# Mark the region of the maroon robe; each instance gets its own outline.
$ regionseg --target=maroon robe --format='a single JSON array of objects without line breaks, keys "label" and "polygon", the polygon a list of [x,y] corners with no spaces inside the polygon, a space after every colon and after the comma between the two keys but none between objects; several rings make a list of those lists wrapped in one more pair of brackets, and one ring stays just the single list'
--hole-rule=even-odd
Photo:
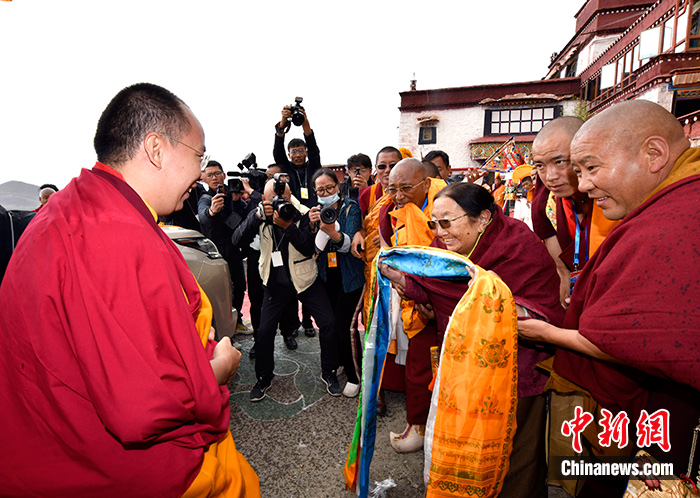
[{"label": "maroon robe", "polygon": [[[565,313],[559,302],[559,279],[554,262],[541,241],[522,221],[505,216],[502,210],[497,207],[491,223],[486,229],[470,257],[471,261],[485,269],[495,272],[510,288],[517,304],[556,326],[561,325]],[[435,311],[440,344],[450,316],[467,289],[467,284],[406,275],[406,297],[417,302],[432,303]],[[534,367],[537,364],[552,355],[552,348],[520,340],[518,350],[518,368],[519,372],[518,395],[522,397],[541,394],[548,376]],[[439,239],[435,239],[432,246],[446,248]]]},{"label": "maroon robe", "polygon": [[531,215],[533,230],[541,240],[545,240],[549,238],[557,235],[557,231],[552,224],[546,213],[546,206],[549,198],[550,190],[538,179],[533,192],[533,196],[531,208]]},{"label": "maroon robe", "polygon": [[358,197],[358,202],[360,206],[363,217],[366,216],[372,204],[377,200],[382,197],[383,193],[383,188],[381,183],[376,183],[377,187],[375,189],[375,194],[374,199],[369,198],[372,191],[372,185],[363,188],[359,190]]},{"label": "maroon robe", "polygon": [[53,198],[29,225],[14,254],[0,289],[0,331],[4,348],[0,360],[0,455],[0,478],[3,496],[48,496],[93,497],[180,496],[197,476],[206,447],[226,433],[230,418],[227,386],[218,386],[210,362],[214,345],[210,340],[205,350],[194,324],[202,299],[196,282],[175,244],[160,230],[147,207],[133,189],[99,163],[92,171],[86,170]]},{"label": "maroon robe", "polygon": [[[566,350],[557,351],[554,364],[555,371],[588,391],[603,407],[615,412],[626,410],[633,431],[642,408],[651,413],[662,407],[670,410],[671,454],[660,454],[657,446],[652,446],[650,452],[666,461],[672,461],[685,471],[692,433],[700,415],[700,295],[698,291],[700,262],[700,176],[695,175],[672,184],[654,195],[631,213],[610,233],[583,271],[575,287],[563,328],[575,329],[605,353],[621,360],[624,364],[606,362]],[[693,151],[696,161],[700,159],[700,152]]]}]

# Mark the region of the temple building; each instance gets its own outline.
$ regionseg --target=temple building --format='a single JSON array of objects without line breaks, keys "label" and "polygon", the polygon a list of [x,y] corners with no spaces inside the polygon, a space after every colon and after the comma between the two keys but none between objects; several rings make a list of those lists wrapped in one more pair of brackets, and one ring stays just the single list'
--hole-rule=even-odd
[{"label": "temple building", "polygon": [[621,0],[587,0],[576,14],[576,31],[571,39],[552,59],[542,80],[527,82],[416,91],[414,81],[410,91],[401,93],[399,145],[409,148],[419,157],[436,148],[446,151],[450,156],[453,169],[478,166],[512,135],[522,154],[528,155],[535,134],[548,121],[562,115],[577,115],[585,118],[623,100],[645,99],[658,103],[677,116],[694,145],[700,145],[700,28],[700,0],[659,0],[652,2]]}]

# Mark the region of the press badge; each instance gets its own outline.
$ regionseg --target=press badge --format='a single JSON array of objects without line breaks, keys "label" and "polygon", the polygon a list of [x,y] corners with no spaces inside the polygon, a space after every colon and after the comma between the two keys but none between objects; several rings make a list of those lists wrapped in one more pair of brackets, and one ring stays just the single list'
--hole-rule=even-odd
[{"label": "press badge", "polygon": [[329,268],[333,268],[337,267],[337,257],[336,252],[329,252],[328,255],[328,266]]},{"label": "press badge", "polygon": [[309,193],[308,188],[304,187],[301,187],[301,192],[300,190],[301,198],[304,199],[309,199]]},{"label": "press badge", "polygon": [[283,266],[282,254],[281,251],[275,251],[271,253],[271,255],[272,263],[273,267],[279,267]]}]

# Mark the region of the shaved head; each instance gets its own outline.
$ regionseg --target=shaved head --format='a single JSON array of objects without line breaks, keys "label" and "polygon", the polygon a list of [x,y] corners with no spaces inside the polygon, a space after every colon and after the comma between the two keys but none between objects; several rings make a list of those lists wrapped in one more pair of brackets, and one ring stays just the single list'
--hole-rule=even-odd
[{"label": "shaved head", "polygon": [[533,142],[532,151],[532,158],[534,169],[545,187],[551,191],[553,195],[563,198],[585,199],[578,190],[578,181],[570,162],[570,146],[573,137],[583,124],[581,119],[573,117],[561,117],[550,122],[541,129]]},{"label": "shaved head", "polygon": [[585,122],[579,118],[570,116],[565,116],[553,120],[546,124],[538,133],[533,142],[533,148],[535,147],[537,142],[549,139],[555,135],[562,134],[568,136],[569,142]]},{"label": "shaved head", "polygon": [[407,175],[411,177],[415,176],[420,176],[420,180],[425,180],[428,176],[425,166],[420,160],[413,158],[407,158],[398,162],[394,168],[392,168],[390,175],[390,181],[398,175]]},{"label": "shaved head", "polygon": [[587,121],[576,134],[571,143],[571,158],[574,170],[579,177],[579,189],[595,200],[607,218],[615,220],[624,218],[639,206],[666,180],[678,159],[691,145],[685,136],[682,127],[675,117],[661,106],[646,100],[634,100],[616,104]]},{"label": "shaved head", "polygon": [[689,147],[689,142],[685,136],[683,129],[677,118],[661,106],[655,103],[645,100],[632,100],[616,104],[587,121],[581,129],[581,133],[596,133],[616,146],[631,149],[640,147],[647,138],[653,136],[663,137],[671,145],[681,146],[682,152]]}]

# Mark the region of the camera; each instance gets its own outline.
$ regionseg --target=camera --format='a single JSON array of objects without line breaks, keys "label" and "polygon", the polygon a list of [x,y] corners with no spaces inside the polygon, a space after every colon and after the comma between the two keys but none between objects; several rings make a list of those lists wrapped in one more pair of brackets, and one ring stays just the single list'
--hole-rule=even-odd
[{"label": "camera", "polygon": [[265,182],[267,177],[264,171],[258,170],[255,153],[249,153],[237,166],[240,171],[227,172],[228,176],[233,178],[229,180],[229,188],[235,192],[240,192],[244,190],[241,178],[246,178],[251,188],[261,193],[263,192]]},{"label": "camera", "polygon": [[304,98],[300,97],[296,97],[294,103],[290,107],[291,115],[291,119],[292,123],[296,126],[302,126],[305,120],[304,114],[301,111],[305,109],[300,105]]},{"label": "camera", "polygon": [[233,177],[228,180],[227,184],[229,191],[233,193],[238,193],[243,192],[244,188],[241,178],[241,174],[238,172],[227,172],[227,175]]},{"label": "camera", "polygon": [[286,173],[278,173],[274,175],[274,188],[275,196],[272,201],[272,206],[273,208],[283,220],[289,222],[293,220],[296,213],[296,208],[288,201],[283,197],[289,177]]},{"label": "camera", "polygon": [[336,209],[332,206],[323,206],[320,211],[320,217],[322,222],[326,224],[332,224],[337,220],[338,216]]},{"label": "camera", "polygon": [[224,193],[224,186],[220,184],[217,188],[217,194],[221,194]]}]

